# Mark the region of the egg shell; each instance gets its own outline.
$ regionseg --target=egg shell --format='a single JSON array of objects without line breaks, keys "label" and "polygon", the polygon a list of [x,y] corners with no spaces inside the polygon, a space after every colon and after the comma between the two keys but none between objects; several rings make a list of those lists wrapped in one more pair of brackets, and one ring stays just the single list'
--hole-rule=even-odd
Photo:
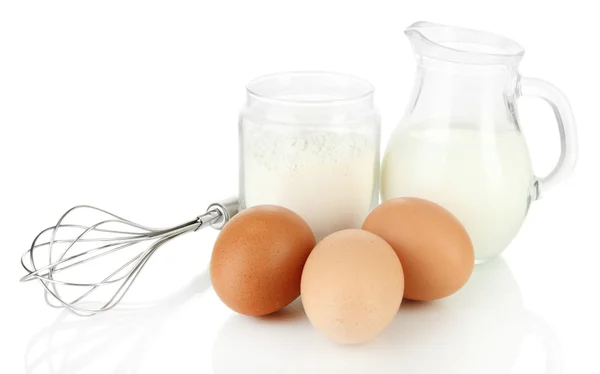
[{"label": "egg shell", "polygon": [[384,202],[374,209],[367,217],[362,228],[381,237],[391,245],[403,266],[405,281],[404,297],[413,300],[434,300],[444,298],[458,291],[469,279],[474,267],[474,249],[468,233],[456,217],[438,204],[419,198],[396,198]]},{"label": "egg shell", "polygon": [[390,324],[395,316],[401,303],[404,284],[402,267],[394,251],[389,244],[374,234],[358,229],[348,229],[331,234],[318,243],[306,262],[302,276],[301,290],[302,300],[307,316],[314,327],[333,341],[344,344],[353,344],[365,342],[374,338]]},{"label": "egg shell", "polygon": [[210,264],[210,275],[214,289],[221,300],[231,309],[241,314],[252,316],[266,315],[282,309],[297,298],[300,294],[300,285],[302,270],[309,254],[315,245],[315,237],[308,224],[297,214],[290,210],[278,206],[262,205],[247,209],[232,218],[221,231],[215,243]]}]

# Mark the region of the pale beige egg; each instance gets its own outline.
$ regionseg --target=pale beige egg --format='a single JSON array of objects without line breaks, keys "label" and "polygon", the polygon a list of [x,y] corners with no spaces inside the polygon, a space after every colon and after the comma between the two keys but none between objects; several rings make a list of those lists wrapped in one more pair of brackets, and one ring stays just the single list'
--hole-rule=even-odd
[{"label": "pale beige egg", "polygon": [[403,270],[396,254],[390,245],[376,235],[359,229],[348,229],[331,234],[318,243],[309,256],[304,268],[301,281],[301,292],[302,300],[307,316],[314,327],[333,341],[345,344],[353,344],[365,342],[374,338],[388,326],[396,315],[402,300],[404,285]]}]

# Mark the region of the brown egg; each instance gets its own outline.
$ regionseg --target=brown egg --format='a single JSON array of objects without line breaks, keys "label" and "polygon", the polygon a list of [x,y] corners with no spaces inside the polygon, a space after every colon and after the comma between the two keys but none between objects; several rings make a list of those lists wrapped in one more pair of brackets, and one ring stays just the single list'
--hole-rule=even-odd
[{"label": "brown egg", "polygon": [[280,310],[297,298],[300,294],[300,285],[302,270],[308,256],[315,245],[315,238],[309,226],[299,215],[283,207],[262,205],[247,209],[232,218],[221,231],[215,243],[211,259],[210,270],[211,281],[218,296],[229,308],[241,314],[253,316],[265,315]]},{"label": "brown egg", "polygon": [[384,202],[372,211],[363,223],[363,229],[374,233],[386,240],[395,251],[402,264],[405,277],[404,297],[413,300],[434,300],[446,297],[458,291],[468,280],[474,267],[474,249],[467,231],[451,213],[435,203],[420,198],[397,198]]},{"label": "brown egg", "polygon": [[401,304],[404,284],[402,267],[392,247],[378,236],[363,230],[349,229],[331,234],[319,242],[308,258],[302,276],[301,290],[302,300],[307,316],[314,327],[335,342],[346,344],[361,343],[372,339],[380,333],[391,323]]}]

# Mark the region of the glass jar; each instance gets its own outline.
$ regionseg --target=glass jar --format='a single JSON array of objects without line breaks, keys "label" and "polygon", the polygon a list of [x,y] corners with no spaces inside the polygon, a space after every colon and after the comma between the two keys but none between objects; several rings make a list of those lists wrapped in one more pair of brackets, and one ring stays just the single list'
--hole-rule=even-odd
[{"label": "glass jar", "polygon": [[283,206],[297,213],[307,221],[318,240],[336,231],[349,228],[360,228],[369,211],[378,203],[379,158],[380,146],[380,119],[373,102],[374,87],[364,80],[343,74],[320,72],[289,72],[259,77],[248,84],[246,105],[240,113],[239,130],[240,180],[239,187],[241,209],[258,205],[270,204]]}]

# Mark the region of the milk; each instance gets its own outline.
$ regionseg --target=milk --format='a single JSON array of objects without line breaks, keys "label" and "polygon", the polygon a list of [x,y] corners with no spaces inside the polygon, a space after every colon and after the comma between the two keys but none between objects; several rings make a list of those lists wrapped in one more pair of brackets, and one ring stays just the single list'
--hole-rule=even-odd
[{"label": "milk", "polygon": [[365,134],[336,131],[330,129],[299,131],[293,129],[262,126],[246,122],[244,128],[241,160],[243,171],[241,187],[242,203],[244,207],[266,204],[274,204],[288,208],[300,215],[310,226],[318,240],[336,231],[349,228],[360,228],[377,198],[378,160],[379,156],[377,140]]},{"label": "milk", "polygon": [[381,193],[384,200],[396,197],[411,196],[427,199],[440,204],[454,214],[466,228],[474,245],[476,261],[480,262],[500,254],[509,244],[519,230],[528,209],[534,179],[527,147],[522,134],[516,130],[506,130],[500,131],[458,128],[452,129],[421,126],[416,129],[400,129],[394,135],[387,149],[382,166]]}]

